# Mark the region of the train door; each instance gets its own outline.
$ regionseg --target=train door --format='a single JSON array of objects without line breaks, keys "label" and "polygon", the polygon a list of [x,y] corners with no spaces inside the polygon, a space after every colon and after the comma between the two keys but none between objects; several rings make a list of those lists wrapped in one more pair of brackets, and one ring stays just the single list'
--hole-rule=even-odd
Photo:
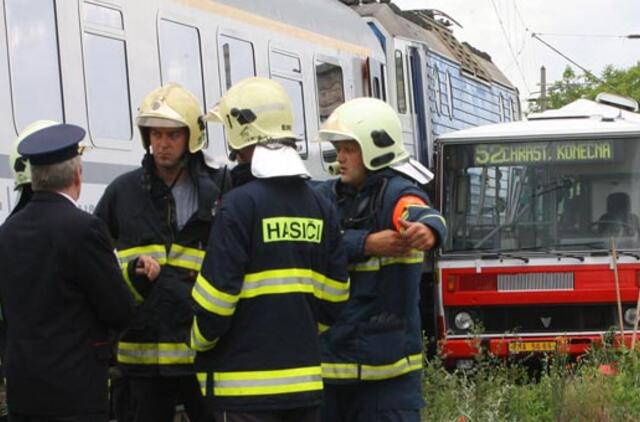
[{"label": "train door", "polygon": [[425,164],[429,165],[428,142],[424,88],[422,66],[423,61],[419,49],[415,47],[409,47],[408,52],[410,76],[410,80],[412,91],[414,118],[414,139],[416,140],[417,152],[417,158]]},{"label": "train door", "polygon": [[405,147],[412,157],[428,163],[427,142],[427,130],[424,83],[421,70],[423,65],[426,61],[418,44],[403,40],[396,39],[393,60],[395,76],[396,109],[400,117],[403,128],[403,140]]}]

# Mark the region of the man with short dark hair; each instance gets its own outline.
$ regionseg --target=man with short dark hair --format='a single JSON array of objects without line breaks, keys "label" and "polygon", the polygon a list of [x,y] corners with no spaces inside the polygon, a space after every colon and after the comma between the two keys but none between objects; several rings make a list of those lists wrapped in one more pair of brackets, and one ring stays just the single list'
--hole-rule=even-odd
[{"label": "man with short dark hair", "polygon": [[133,312],[133,300],[125,285],[104,222],[76,207],[82,184],[82,169],[77,143],[84,138],[85,130],[73,125],[59,124],[36,131],[20,143],[18,152],[30,162],[34,194],[30,202],[0,227],[0,266],[4,274],[0,281],[0,300],[7,331],[6,363],[7,392],[11,422],[104,422],[108,420],[107,370],[110,354],[107,331],[123,329]]},{"label": "man with short dark hair", "polygon": [[402,125],[397,114],[388,104],[373,98],[356,98],[336,108],[324,123],[319,133],[319,140],[333,143],[337,153],[337,162],[340,178],[320,184],[317,188],[337,206],[348,256],[351,287],[349,300],[335,325],[323,334],[323,374],[326,391],[323,418],[325,422],[377,421],[400,422],[418,422],[423,401],[421,393],[421,374],[423,362],[419,304],[419,290],[425,253],[442,242],[446,236],[446,224],[439,212],[430,206],[429,199],[421,187],[431,179],[432,174],[418,162],[412,160],[402,144]]},{"label": "man with short dark hair", "polygon": [[193,367],[195,354],[186,343],[191,323],[190,293],[200,268],[216,205],[224,185],[225,172],[207,166],[201,151],[205,144],[201,107],[194,95],[177,84],[168,84],[154,90],[143,99],[136,121],[146,153],[139,168],[121,175],[108,186],[95,211],[96,215],[105,221],[115,242],[124,276],[138,304],[132,323],[119,338],[117,360],[131,394],[117,394],[118,398],[131,399],[131,404],[116,403],[116,409],[122,416],[125,412],[133,422],[170,422],[174,419],[176,404],[183,403],[191,422],[204,422],[205,415]]}]

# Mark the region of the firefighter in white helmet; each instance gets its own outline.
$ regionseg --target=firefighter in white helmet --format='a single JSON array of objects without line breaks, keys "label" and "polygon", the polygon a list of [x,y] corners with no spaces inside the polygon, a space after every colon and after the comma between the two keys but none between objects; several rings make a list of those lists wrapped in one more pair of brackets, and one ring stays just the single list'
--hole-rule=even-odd
[{"label": "firefighter in white helmet", "polygon": [[33,193],[31,185],[31,176],[30,165],[26,159],[18,153],[18,145],[28,136],[42,129],[59,124],[55,121],[43,120],[39,120],[30,124],[22,130],[18,137],[13,143],[9,158],[9,166],[12,172],[14,179],[14,186],[17,193],[16,204],[13,208],[10,215],[12,215],[18,211],[27,204]]},{"label": "firefighter in white helmet", "polygon": [[[134,422],[173,422],[176,404],[181,396],[192,422],[201,421],[205,418],[193,364],[195,353],[183,342],[188,336],[191,323],[190,294],[201,265],[216,204],[225,185],[226,172],[208,167],[201,151],[204,145],[204,125],[200,118],[202,109],[195,96],[176,83],[156,88],[143,101],[136,119],[145,151],[142,166],[115,179],[107,188],[96,209],[96,214],[105,221],[114,240],[125,278],[139,306],[132,324],[120,337],[117,349],[117,360],[130,389],[130,408],[136,411],[130,416]],[[116,404],[120,414],[124,407]]]},{"label": "firefighter in white helmet", "polygon": [[319,140],[332,143],[337,151],[337,167],[340,178],[320,184],[318,189],[337,206],[349,262],[349,272],[352,285],[351,296],[338,322],[322,335],[323,353],[323,374],[326,387],[324,420],[328,422],[382,420],[405,422],[419,422],[419,410],[423,404],[421,394],[422,338],[419,307],[420,283],[425,252],[438,245],[446,237],[446,224],[438,211],[430,207],[428,198],[421,186],[431,180],[432,174],[419,163],[411,159],[402,144],[402,128],[398,116],[388,104],[374,98],[360,98],[349,101],[335,109],[320,129]]},{"label": "firefighter in white helmet", "polygon": [[196,360],[201,389],[216,421],[236,422],[252,420],[319,422],[323,387],[318,338],[318,332],[332,323],[339,305],[348,299],[348,281],[345,256],[339,240],[338,222],[333,207],[307,184],[308,173],[295,148],[296,140],[292,132],[293,118],[291,102],[283,88],[275,82],[264,78],[249,78],[233,86],[207,115],[207,119],[224,124],[229,148],[239,164],[232,170],[234,187],[223,199],[215,221],[201,272],[192,293],[196,310],[191,333],[191,347],[197,351]]}]

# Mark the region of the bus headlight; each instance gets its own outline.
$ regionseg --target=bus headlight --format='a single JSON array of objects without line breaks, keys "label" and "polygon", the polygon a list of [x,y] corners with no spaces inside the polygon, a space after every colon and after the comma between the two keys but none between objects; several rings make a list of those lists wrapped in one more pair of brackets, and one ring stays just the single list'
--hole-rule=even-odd
[{"label": "bus headlight", "polygon": [[636,312],[636,308],[634,307],[630,307],[625,310],[623,317],[625,324],[632,326],[635,324]]},{"label": "bus headlight", "polygon": [[470,313],[462,311],[456,314],[454,320],[455,327],[459,330],[471,330],[474,326],[474,321]]}]

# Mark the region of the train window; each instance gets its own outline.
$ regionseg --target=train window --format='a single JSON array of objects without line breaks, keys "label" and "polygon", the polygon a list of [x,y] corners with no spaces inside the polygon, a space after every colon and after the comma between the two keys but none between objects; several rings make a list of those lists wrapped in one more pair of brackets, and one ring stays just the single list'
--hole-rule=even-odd
[{"label": "train window", "polygon": [[199,32],[197,28],[161,19],[159,26],[161,77],[162,84],[173,83],[178,83],[195,95],[201,104],[204,104],[203,76],[201,62],[201,45]]},{"label": "train window", "polygon": [[509,98],[510,107],[511,109],[512,119],[515,120],[519,119],[519,112],[518,112],[516,103],[513,98]]},{"label": "train window", "polygon": [[293,117],[294,121],[292,130],[297,140],[296,147],[299,154],[306,157],[308,151],[304,106],[303,89],[301,81],[291,79],[274,75],[271,78],[281,84],[291,99],[293,111]]},{"label": "train window", "polygon": [[83,8],[83,19],[86,24],[95,25],[119,30],[123,30],[122,14],[117,10],[88,3],[84,3]]},{"label": "train window", "polygon": [[291,100],[292,104],[294,121],[292,130],[297,140],[296,148],[299,154],[305,158],[307,157],[308,149],[306,127],[305,105],[304,100],[301,63],[299,57],[292,53],[270,50],[270,68],[271,78],[279,83],[283,86]]},{"label": "train window", "polygon": [[270,58],[270,67],[272,72],[293,73],[301,73],[301,67],[299,58],[288,54],[284,54],[276,51],[271,51]]},{"label": "train window", "polygon": [[122,12],[114,8],[82,2],[83,46],[86,97],[87,105],[89,133],[93,142],[98,145],[112,146],[114,141],[130,141],[132,136],[131,111],[125,37]]},{"label": "train window", "polygon": [[381,64],[380,67],[381,88],[381,95],[382,95],[381,99],[385,101],[387,100],[386,95],[386,85],[385,83],[386,79],[385,70],[386,72],[385,65]]},{"label": "train window", "polygon": [[224,35],[220,35],[220,40],[224,61],[225,87],[225,91],[229,89],[235,83],[249,77],[255,76],[255,64],[253,43]]},{"label": "train window", "polygon": [[433,75],[434,79],[434,90],[435,100],[434,105],[435,103],[436,112],[439,116],[442,112],[442,97],[440,79],[438,66],[434,65]]},{"label": "train window", "polygon": [[5,4],[6,24],[13,104],[15,126],[18,132],[35,120],[44,119],[63,121],[64,117],[58,43],[54,1],[32,0],[6,0]]},{"label": "train window", "polygon": [[402,51],[396,49],[395,54],[396,85],[397,99],[397,108],[399,113],[403,114],[407,112],[407,106],[405,86],[404,64]]},{"label": "train window", "polygon": [[94,140],[130,140],[132,136],[131,125],[131,118],[125,41],[101,35],[85,32],[83,39],[85,54],[85,67],[90,134]]},{"label": "train window", "polygon": [[453,90],[452,79],[449,71],[448,69],[446,73],[447,91],[448,111],[448,115],[451,120],[453,117]]},{"label": "train window", "polygon": [[374,98],[381,99],[382,96],[381,95],[380,78],[376,76],[373,79],[373,92],[372,94]]},{"label": "train window", "polygon": [[316,61],[316,77],[320,124],[328,118],[332,111],[344,102],[343,76],[342,67],[326,62]]},{"label": "train window", "polygon": [[512,107],[510,106],[509,101],[510,99],[503,96],[502,98],[503,106],[502,105],[504,112],[505,120],[512,121],[513,121],[512,111]]}]

